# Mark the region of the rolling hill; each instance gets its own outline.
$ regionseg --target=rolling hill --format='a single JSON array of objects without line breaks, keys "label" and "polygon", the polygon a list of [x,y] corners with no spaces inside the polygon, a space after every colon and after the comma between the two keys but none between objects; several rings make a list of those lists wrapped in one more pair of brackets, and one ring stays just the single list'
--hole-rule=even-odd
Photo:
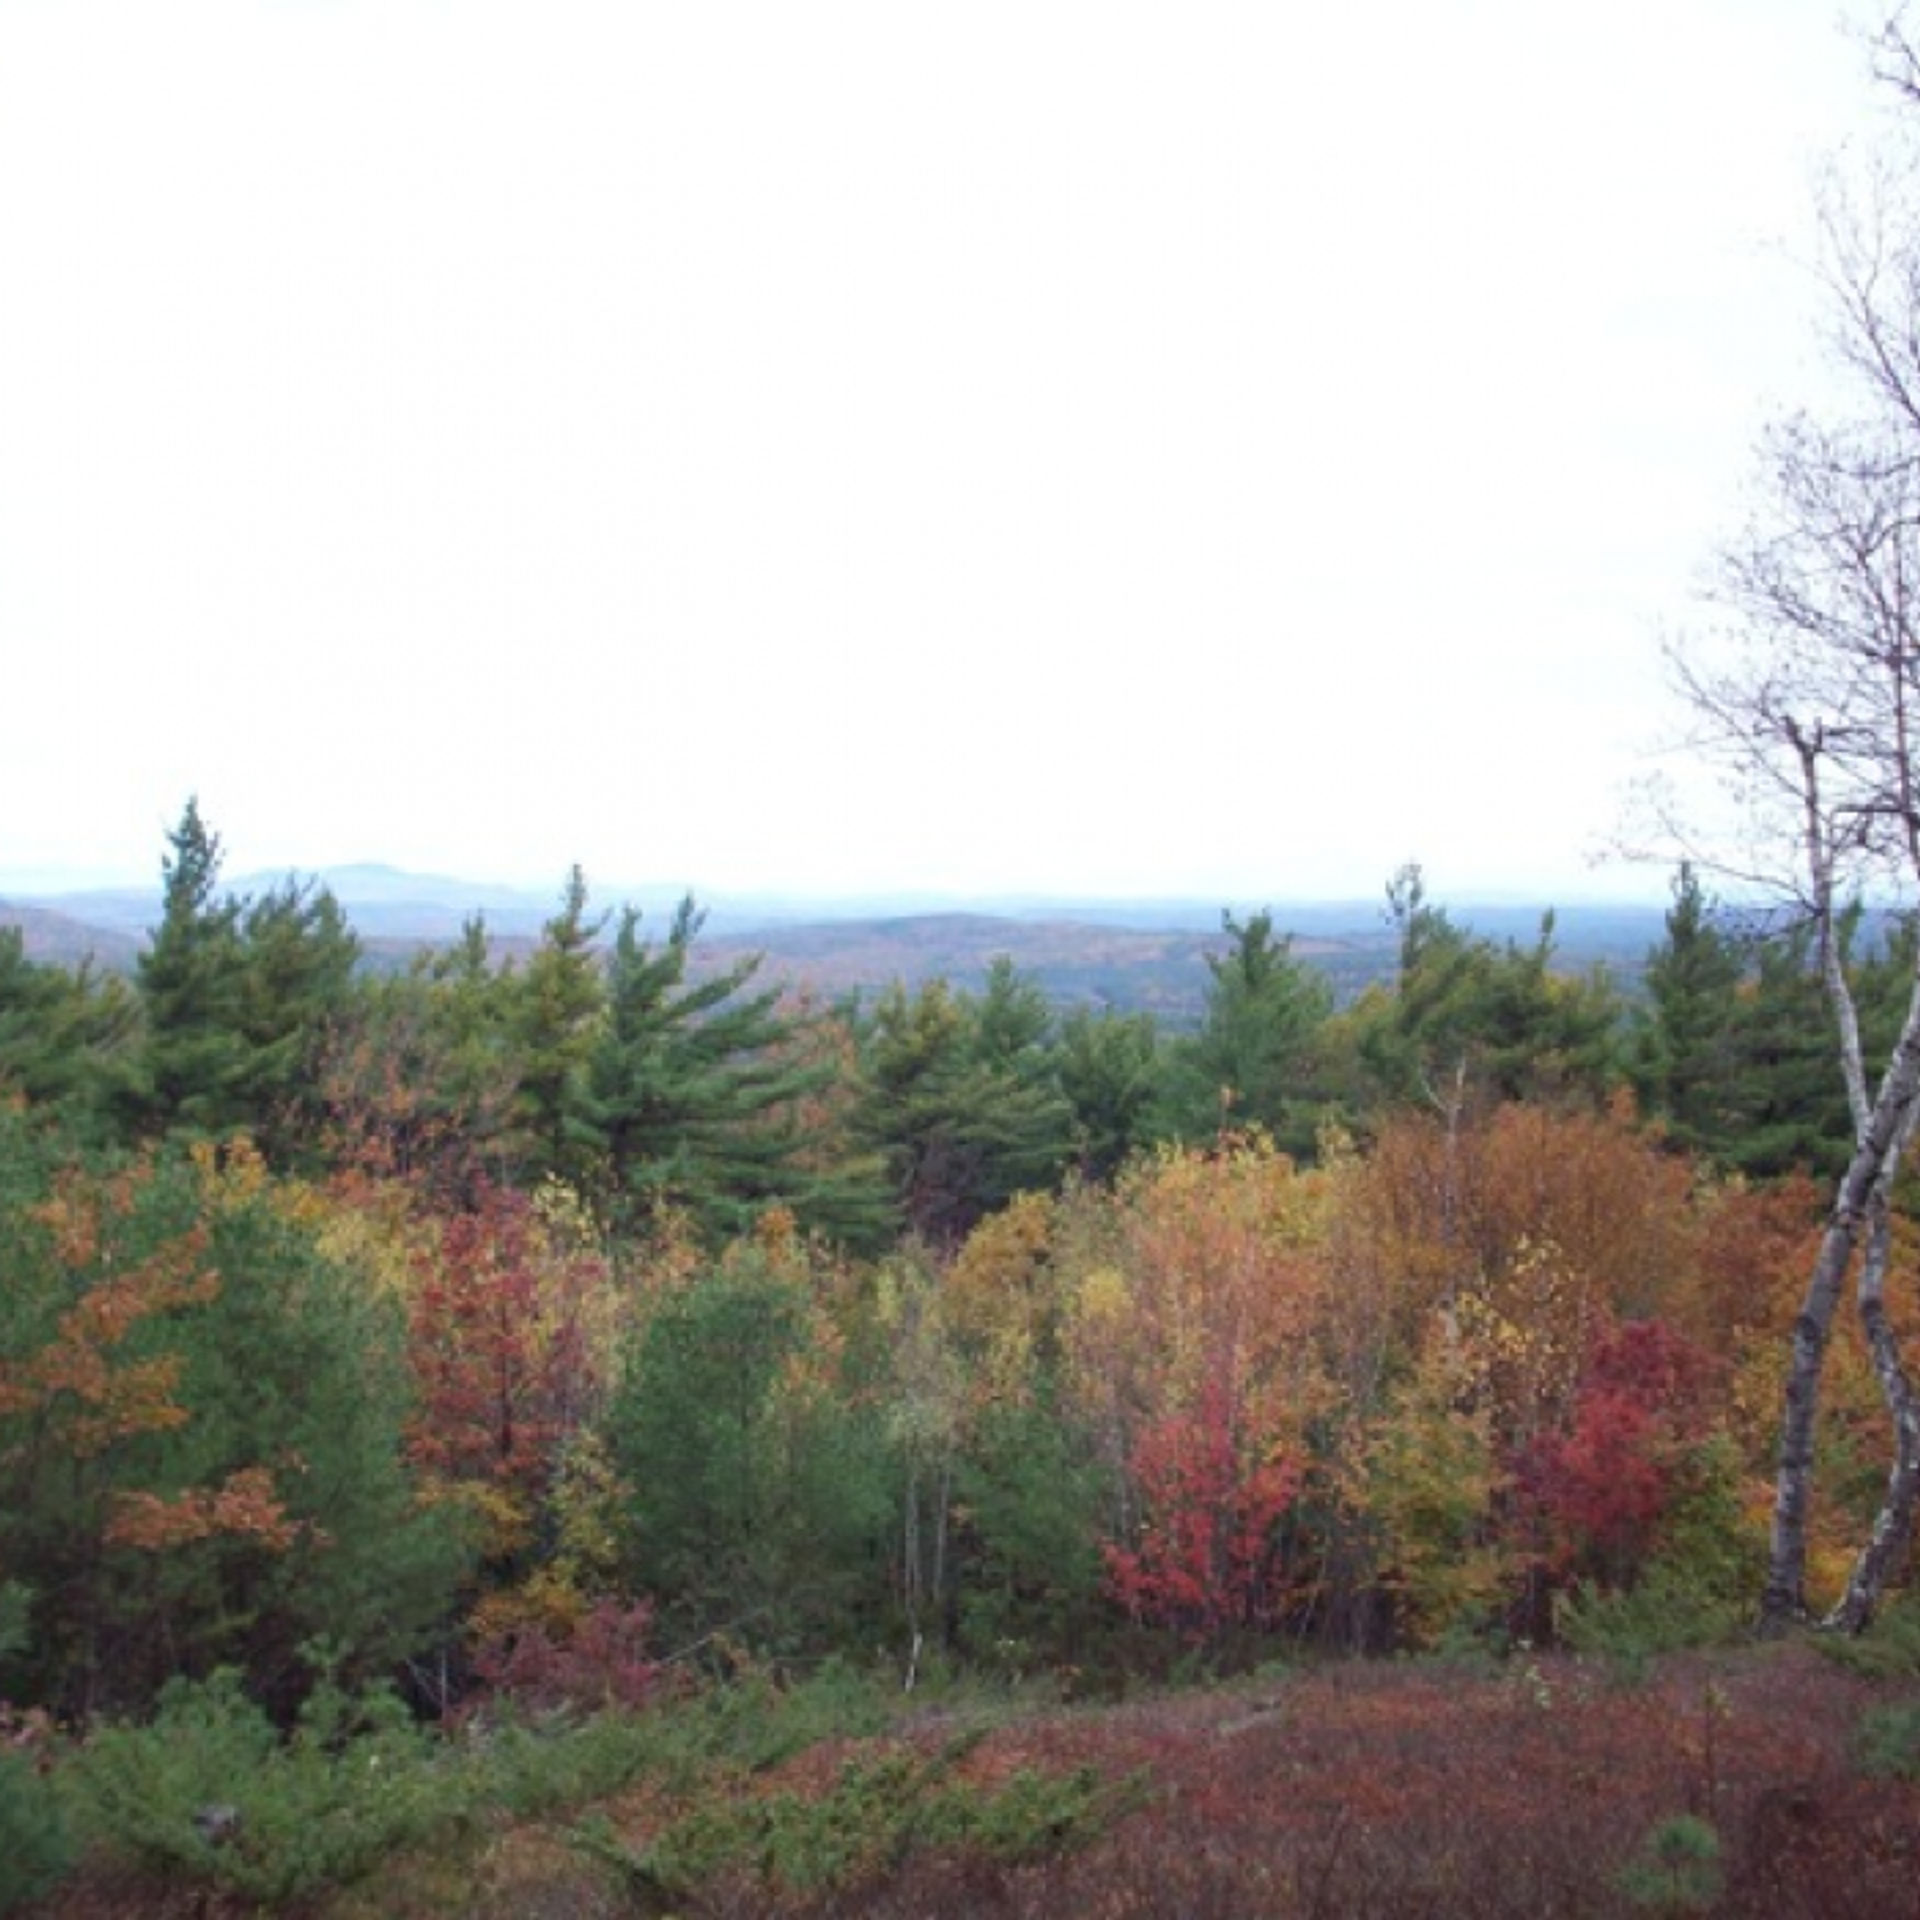
[{"label": "rolling hill", "polygon": [[[1173,1028],[1198,1020],[1208,981],[1205,956],[1222,945],[1220,907],[1199,901],[1075,902],[1024,899],[976,903],[913,902],[911,912],[880,902],[811,903],[736,899],[714,903],[694,954],[701,973],[727,967],[754,953],[763,956],[763,978],[830,999],[875,993],[897,980],[912,988],[938,976],[967,991],[979,988],[994,960],[1003,955],[1037,980],[1054,1004],[1150,1013]],[[555,902],[532,891],[361,865],[321,874],[362,938],[370,965],[398,969],[423,949],[449,944],[472,913],[482,913],[496,953],[505,961],[529,952]],[[110,889],[0,901],[0,926],[19,926],[30,958],[128,971],[160,909],[156,890]],[[1369,902],[1280,903],[1272,909],[1276,926],[1292,932],[1296,954],[1325,971],[1341,1004],[1393,972],[1396,936],[1377,905]],[[1663,931],[1660,907],[1582,905],[1557,914],[1554,946],[1561,966],[1572,972],[1603,964],[1629,985]],[[1539,935],[1539,908],[1495,905],[1452,909],[1455,918],[1486,937],[1529,943]],[[665,934],[675,894],[652,887],[627,897],[643,908],[643,931]],[[271,875],[238,879],[234,892],[257,895],[286,877]]]}]

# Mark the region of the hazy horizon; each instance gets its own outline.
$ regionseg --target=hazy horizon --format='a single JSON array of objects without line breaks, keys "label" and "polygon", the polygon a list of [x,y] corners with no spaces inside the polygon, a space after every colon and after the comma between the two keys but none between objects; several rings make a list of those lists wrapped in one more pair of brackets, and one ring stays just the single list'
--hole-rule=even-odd
[{"label": "hazy horizon", "polygon": [[[953,892],[909,886],[830,891],[774,888],[708,889],[694,883],[629,876],[604,878],[586,872],[591,899],[605,907],[626,899],[694,896],[697,902],[736,902],[756,906],[962,910],[972,907],[1188,908],[1215,911],[1287,906],[1384,910],[1389,874],[1376,885],[1320,894],[1241,894],[1226,898],[1210,892],[1095,892],[1090,890],[1011,888]],[[513,896],[529,905],[556,902],[567,877],[564,870],[549,882],[403,868],[385,860],[354,860],[313,868],[271,864],[240,872],[223,865],[221,891],[253,892],[287,877],[321,881],[339,891],[343,877],[376,874],[421,887]],[[1668,901],[1668,877],[1642,867],[1638,891],[1561,891],[1548,898],[1527,890],[1486,888],[1448,893],[1431,873],[1425,874],[1429,899],[1444,908],[1656,907]],[[160,894],[159,859],[147,874],[107,871],[90,874],[0,867],[0,900],[56,900],[95,894]]]}]

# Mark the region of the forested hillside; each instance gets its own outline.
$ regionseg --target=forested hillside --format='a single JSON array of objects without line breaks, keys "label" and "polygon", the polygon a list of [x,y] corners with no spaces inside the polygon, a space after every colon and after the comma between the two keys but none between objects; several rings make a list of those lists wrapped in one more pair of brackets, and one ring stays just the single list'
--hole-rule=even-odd
[{"label": "forested hillside", "polygon": [[[1266,914],[1226,917],[1194,1028],[1053,1005],[1005,959],[972,991],[932,978],[837,1006],[763,985],[753,957],[704,967],[692,901],[656,926],[569,874],[537,942],[503,961],[480,919],[400,972],[369,971],[332,895],[295,879],[254,895],[224,889],[218,836],[190,803],[164,851],[164,907],[130,977],[32,962],[11,932],[0,952],[0,1695],[79,1723],[134,1714],[222,1674],[281,1715],[325,1689],[398,1678],[417,1713],[468,1714],[491,1697],[642,1697],[677,1649],[791,1663],[877,1658],[908,1683],[934,1668],[1059,1675],[1098,1689],[1195,1661],[1229,1669],[1302,1648],[1373,1652],[1637,1633],[1697,1639],[1750,1616],[1762,1567],[1787,1340],[1850,1130],[1807,938],[1737,936],[1686,869],[1633,1003],[1600,971],[1562,971],[1548,920],[1524,943],[1466,933],[1406,870],[1392,884],[1393,977],[1343,1005]],[[1823,1399],[1811,1580],[1835,1590],[1871,1514],[1879,1394],[1866,1353],[1836,1345]],[[1898,1026],[1913,934],[1856,929],[1841,961],[1874,1045]]]}]

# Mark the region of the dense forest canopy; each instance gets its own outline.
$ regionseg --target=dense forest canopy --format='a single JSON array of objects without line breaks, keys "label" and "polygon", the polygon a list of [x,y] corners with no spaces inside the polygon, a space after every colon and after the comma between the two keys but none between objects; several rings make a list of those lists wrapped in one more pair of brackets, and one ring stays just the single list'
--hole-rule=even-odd
[{"label": "dense forest canopy", "polygon": [[[1457,925],[1410,868],[1391,881],[1396,976],[1341,1009],[1268,913],[1225,917],[1197,1030],[1053,1006],[1007,961],[974,993],[937,981],[836,1005],[761,986],[753,964],[694,971],[702,915],[689,900],[662,926],[598,904],[575,868],[531,954],[500,964],[480,920],[400,974],[368,970],[331,895],[295,879],[255,898],[222,889],[219,838],[190,802],[165,849],[163,910],[131,980],[39,965],[0,935],[0,1566],[10,1627],[0,1690],[76,1712],[140,1708],[168,1676],[238,1665],[266,1700],[300,1698],[315,1656],[457,1693],[513,1645],[639,1602],[678,1641],[722,1632],[791,1654],[884,1646],[1047,1665],[1149,1658],[1154,1643],[1235,1658],[1266,1641],[1385,1649],[1470,1633],[1551,1637],[1569,1610],[1634,1593],[1723,1618],[1753,1604],[1787,1328],[1851,1128],[1820,1005],[1820,957],[1805,930],[1741,933],[1684,867],[1640,996],[1557,966],[1550,915],[1530,942],[1491,942]],[[1872,1368],[1841,1347],[1820,1415],[1830,1446],[1813,1566],[1832,1582],[1871,1501]],[[1853,931],[1839,955],[1868,1033],[1897,1029],[1913,943]]]}]

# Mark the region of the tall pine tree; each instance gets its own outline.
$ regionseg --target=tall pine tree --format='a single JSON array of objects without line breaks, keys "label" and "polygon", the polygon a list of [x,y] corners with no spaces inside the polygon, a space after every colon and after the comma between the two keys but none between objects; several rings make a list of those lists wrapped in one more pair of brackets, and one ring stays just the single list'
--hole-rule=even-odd
[{"label": "tall pine tree", "polygon": [[1645,1110],[1660,1119],[1679,1147],[1725,1157],[1732,1140],[1743,962],[1736,940],[1721,925],[1691,863],[1682,863],[1675,877],[1663,942],[1649,954],[1645,972],[1646,1003],[1635,1034],[1633,1077]]},{"label": "tall pine tree", "polygon": [[246,989],[240,902],[217,895],[223,848],[202,818],[196,798],[189,798],[179,823],[168,836],[169,854],[163,859],[163,915],[136,964],[136,982],[145,1022],[145,1044],[132,1100],[141,1125],[154,1132],[177,1130],[212,1136],[246,1125],[252,1117],[253,1059],[244,1029]]},{"label": "tall pine tree", "polygon": [[783,1206],[803,1224],[851,1242],[874,1239],[885,1212],[876,1169],[822,1149],[804,1125],[804,1107],[834,1072],[831,1062],[807,1057],[774,989],[753,989],[760,962],[756,954],[698,981],[689,977],[689,961],[704,918],[689,897],[679,906],[664,942],[657,947],[641,936],[639,910],[623,909],[607,972],[607,1013],[589,1062],[582,1131],[599,1155],[617,1221],[635,1225],[665,1207],[689,1217],[711,1238],[739,1233],[771,1205]]},{"label": "tall pine tree", "polygon": [[588,918],[588,888],[578,864],[569,869],[559,911],[544,924],[542,942],[513,986],[514,1040],[518,1066],[516,1149],[523,1177],[550,1175],[577,1181],[591,1173],[594,1139],[586,1115],[589,1069],[605,1005],[605,986],[595,945],[606,917]]}]

